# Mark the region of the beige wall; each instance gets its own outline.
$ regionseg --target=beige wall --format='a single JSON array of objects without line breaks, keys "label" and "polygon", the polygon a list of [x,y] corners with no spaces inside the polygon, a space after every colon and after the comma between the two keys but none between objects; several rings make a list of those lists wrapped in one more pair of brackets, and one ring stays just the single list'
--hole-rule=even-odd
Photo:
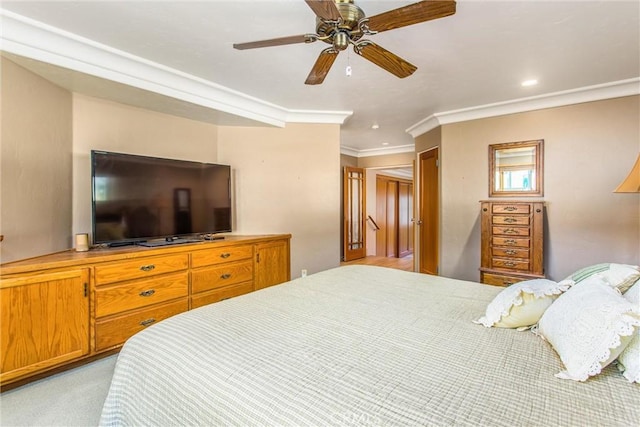
[{"label": "beige wall", "polygon": [[2,262],[71,248],[73,233],[91,232],[90,150],[96,149],[170,158],[226,163],[231,164],[234,174],[235,232],[241,234],[292,233],[292,276],[297,277],[303,267],[311,273],[339,265],[339,198],[340,180],[339,125],[315,125],[293,124],[283,129],[222,127],[163,114],[78,94],[72,94],[3,59],[2,78],[2,233],[6,236],[2,246]]},{"label": "beige wall", "polygon": [[91,233],[91,204],[90,153],[92,149],[168,158],[208,162],[217,162],[217,126],[210,124],[155,112],[78,94],[73,94],[73,223],[74,233]]},{"label": "beige wall", "polygon": [[418,153],[422,152],[441,145],[442,133],[442,128],[443,127],[439,126],[415,138],[415,152]]},{"label": "beige wall", "polygon": [[640,194],[616,194],[611,192],[629,172],[640,150],[640,112],[638,96],[633,96],[453,124],[442,126],[441,160],[442,238],[441,275],[477,281],[480,253],[479,200],[486,199],[488,194],[488,144],[537,139],[544,139],[544,200],[546,204],[546,226],[545,260],[547,276],[558,281],[578,268],[598,262],[640,263]]},{"label": "beige wall", "polygon": [[340,147],[339,125],[288,124],[285,128],[234,127],[219,127],[218,142],[219,161],[232,165],[234,177],[236,231],[241,234],[291,233],[292,267],[292,277],[299,277],[301,269],[307,269],[309,274],[338,266],[340,259]]},{"label": "beige wall", "polygon": [[6,262],[62,250],[70,247],[72,240],[72,214],[71,210],[72,162],[71,154],[72,140],[72,99],[71,94],[2,57],[1,68],[2,91],[1,166],[0,226],[4,239],[0,246],[0,260]]}]

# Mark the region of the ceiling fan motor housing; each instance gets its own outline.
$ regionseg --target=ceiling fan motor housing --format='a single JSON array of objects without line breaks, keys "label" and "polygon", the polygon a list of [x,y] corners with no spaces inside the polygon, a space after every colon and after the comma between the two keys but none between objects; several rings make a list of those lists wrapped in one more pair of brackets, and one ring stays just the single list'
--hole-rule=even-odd
[{"label": "ceiling fan motor housing", "polygon": [[359,29],[357,24],[365,17],[365,13],[358,6],[353,3],[353,0],[335,0],[337,8],[342,18],[338,23],[323,20],[317,17],[316,34],[320,35],[322,40],[333,45],[336,50],[344,50],[348,45],[350,40],[354,42],[361,38],[363,34],[359,31],[352,32]]}]

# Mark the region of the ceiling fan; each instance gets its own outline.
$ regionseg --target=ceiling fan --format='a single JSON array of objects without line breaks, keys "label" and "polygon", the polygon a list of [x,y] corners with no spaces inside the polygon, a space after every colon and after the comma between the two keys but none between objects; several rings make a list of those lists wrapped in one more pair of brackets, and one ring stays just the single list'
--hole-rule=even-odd
[{"label": "ceiling fan", "polygon": [[321,52],[304,84],[314,85],[321,84],[324,80],[340,51],[345,50],[351,43],[355,52],[359,55],[400,78],[407,77],[415,72],[417,67],[389,51],[370,41],[361,38],[382,32],[452,15],[456,10],[456,2],[452,0],[425,0],[369,17],[351,0],[304,0],[317,16],[316,33],[298,35],[245,43],[234,44],[233,48],[241,50],[300,43],[311,43],[319,40],[332,45]]}]

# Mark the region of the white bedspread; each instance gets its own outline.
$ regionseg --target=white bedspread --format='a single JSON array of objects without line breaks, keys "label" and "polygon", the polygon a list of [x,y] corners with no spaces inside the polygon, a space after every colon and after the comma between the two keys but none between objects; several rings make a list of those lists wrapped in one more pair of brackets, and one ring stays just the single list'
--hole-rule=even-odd
[{"label": "white bedspread", "polygon": [[101,425],[114,426],[172,425],[241,426],[417,425],[430,426],[640,426],[640,390],[610,366],[603,374],[584,383],[553,378],[561,369],[560,360],[550,346],[530,332],[487,328],[472,323],[501,288],[378,267],[350,266],[327,271],[184,313],[154,325],[130,339],[121,351],[110,390],[102,413]]}]

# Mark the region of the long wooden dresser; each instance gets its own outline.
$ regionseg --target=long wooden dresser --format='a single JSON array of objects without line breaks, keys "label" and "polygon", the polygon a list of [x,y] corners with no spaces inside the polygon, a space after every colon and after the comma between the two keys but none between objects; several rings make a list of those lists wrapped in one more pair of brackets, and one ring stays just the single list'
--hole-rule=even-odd
[{"label": "long wooden dresser", "polygon": [[480,278],[481,283],[502,286],[507,286],[520,281],[538,278],[544,278],[544,261],[543,257],[544,237],[544,202],[504,201],[490,201],[481,201],[481,255]]},{"label": "long wooden dresser", "polygon": [[262,236],[226,236],[225,239],[152,248],[136,247],[96,249],[86,252],[67,251],[0,265],[0,331],[0,382],[2,386],[20,383],[118,350],[129,337],[149,326],[178,313],[290,280],[290,235],[266,235]]}]

